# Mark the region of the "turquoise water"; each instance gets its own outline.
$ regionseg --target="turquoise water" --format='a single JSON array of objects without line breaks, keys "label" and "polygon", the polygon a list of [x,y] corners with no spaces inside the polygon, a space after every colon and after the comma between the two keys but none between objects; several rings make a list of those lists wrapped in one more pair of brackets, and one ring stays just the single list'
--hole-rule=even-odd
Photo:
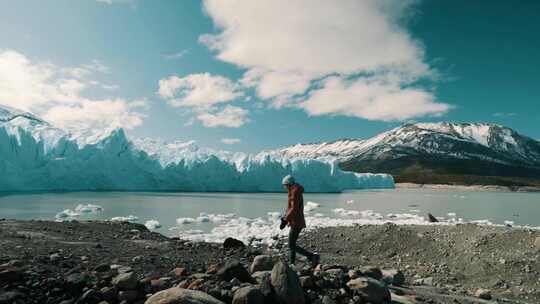
[{"label": "turquoise water", "polygon": [[[229,225],[232,217],[236,218],[259,219],[263,222],[267,220],[269,212],[282,212],[286,204],[286,195],[282,193],[150,193],[128,192],[75,192],[63,193],[0,194],[0,218],[54,220],[57,213],[65,209],[75,209],[78,204],[94,204],[103,207],[103,211],[92,213],[83,213],[76,219],[94,219],[107,220],[114,217],[133,215],[143,224],[148,220],[157,220],[163,226],[156,231],[171,235],[181,232],[208,233],[218,226]],[[421,223],[421,217],[429,212],[441,218],[466,221],[479,220],[487,220],[495,224],[513,223],[515,225],[540,226],[540,193],[524,193],[444,189],[388,189],[372,191],[354,191],[338,194],[305,194],[305,200],[317,203],[308,216],[308,224],[330,225],[340,218],[349,220],[357,218],[385,221],[393,218],[389,213],[405,216],[412,223]],[[233,214],[217,220],[204,220],[205,215],[197,221],[200,213],[213,214]],[[185,224],[177,224],[177,218],[193,218],[196,222]],[[333,211],[338,208],[354,212],[346,214]],[[367,215],[353,213],[358,211],[373,210]],[[378,213],[384,218],[379,218],[372,213]]]}]

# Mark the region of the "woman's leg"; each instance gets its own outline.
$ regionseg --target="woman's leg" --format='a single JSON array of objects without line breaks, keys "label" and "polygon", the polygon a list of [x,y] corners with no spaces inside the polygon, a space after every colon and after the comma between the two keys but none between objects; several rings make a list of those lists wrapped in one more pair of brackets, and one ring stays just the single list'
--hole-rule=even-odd
[{"label": "woman's leg", "polygon": [[299,229],[291,228],[290,227],[289,234],[289,250],[290,256],[289,263],[293,264],[295,263],[296,251],[296,244],[300,231]]},{"label": "woman's leg", "polygon": [[299,235],[302,229],[295,228],[291,228],[289,232],[289,241],[290,259],[290,263],[294,264],[295,262],[296,253],[298,253],[305,256],[311,260],[313,256],[314,255],[310,252],[296,245]]}]

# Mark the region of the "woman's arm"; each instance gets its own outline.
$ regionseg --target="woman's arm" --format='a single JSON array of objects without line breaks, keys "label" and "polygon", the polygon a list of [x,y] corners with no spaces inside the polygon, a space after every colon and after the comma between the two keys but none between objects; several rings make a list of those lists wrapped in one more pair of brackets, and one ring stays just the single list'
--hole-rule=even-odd
[{"label": "woman's arm", "polygon": [[294,189],[292,190],[291,191],[291,195],[289,196],[288,203],[288,211],[286,216],[286,220],[289,221],[291,220],[293,215],[297,212],[298,212],[298,201],[297,196],[298,194],[296,190]]}]

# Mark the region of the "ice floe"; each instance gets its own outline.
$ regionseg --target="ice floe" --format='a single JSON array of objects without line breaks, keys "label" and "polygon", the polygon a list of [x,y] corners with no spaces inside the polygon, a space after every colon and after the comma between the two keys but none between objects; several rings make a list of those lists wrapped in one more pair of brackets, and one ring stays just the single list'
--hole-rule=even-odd
[{"label": "ice floe", "polygon": [[70,209],[66,209],[56,214],[55,218],[58,220],[74,218],[81,216],[79,215],[81,214]]},{"label": "ice floe", "polygon": [[304,206],[304,211],[306,212],[310,212],[320,207],[320,205],[321,204],[310,201],[307,201]]},{"label": "ice floe", "polygon": [[98,205],[90,204],[78,204],[75,209],[76,212],[81,213],[94,213],[101,212],[105,209],[104,208]]},{"label": "ice floe", "polygon": [[180,225],[183,224],[190,224],[194,222],[195,222],[195,220],[194,218],[186,217],[176,218],[176,223]]},{"label": "ice floe", "polygon": [[159,221],[155,220],[147,220],[144,225],[150,230],[153,230],[161,228],[162,226]]},{"label": "ice floe", "polygon": [[[179,237],[195,241],[222,242],[226,238],[232,236],[246,243],[250,243],[254,245],[268,244],[269,245],[275,243],[278,238],[285,237],[287,233],[287,229],[279,230],[279,212],[268,212],[265,217],[250,218],[234,216],[231,216],[221,222],[216,224],[211,230],[205,232],[199,229],[194,229],[184,230],[180,228],[177,230]],[[416,214],[405,213],[401,214],[389,214],[385,216],[372,210],[366,210],[361,211],[338,208],[332,210],[337,216],[331,217],[320,212],[314,214],[306,213],[307,229],[335,226],[371,225],[378,225],[386,223],[391,223],[407,225],[418,224],[430,224],[423,217]],[[216,215],[208,214],[204,214],[210,219]],[[169,229],[174,232],[176,229]]]},{"label": "ice floe", "polygon": [[111,221],[128,222],[136,222],[140,219],[136,216],[132,215],[127,215],[129,216],[120,216],[114,217],[110,219]]},{"label": "ice floe", "polygon": [[82,215],[87,214],[91,214],[101,212],[105,209],[104,208],[98,205],[90,204],[79,204],[73,209],[66,209],[57,213],[54,218],[58,221],[66,221],[78,218]]}]

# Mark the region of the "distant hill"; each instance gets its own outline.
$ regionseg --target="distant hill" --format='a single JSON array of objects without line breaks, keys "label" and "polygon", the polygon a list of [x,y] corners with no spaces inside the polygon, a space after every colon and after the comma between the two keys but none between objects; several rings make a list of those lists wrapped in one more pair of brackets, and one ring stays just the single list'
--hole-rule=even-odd
[{"label": "distant hill", "polygon": [[342,169],[357,172],[376,172],[393,174],[396,182],[408,182],[424,184],[433,184],[484,185],[488,184],[510,186],[540,186],[540,142],[520,134],[509,128],[500,125],[484,123],[457,123],[441,122],[408,124],[380,134],[369,139],[345,139],[327,143],[307,144],[300,144],[277,150],[277,152],[289,157],[312,158],[335,158]]}]

